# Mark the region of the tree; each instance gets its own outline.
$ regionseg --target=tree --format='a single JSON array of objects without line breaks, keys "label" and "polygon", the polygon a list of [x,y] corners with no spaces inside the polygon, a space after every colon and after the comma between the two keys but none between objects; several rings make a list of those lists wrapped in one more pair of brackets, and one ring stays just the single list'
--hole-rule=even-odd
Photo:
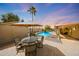
[{"label": "tree", "polygon": [[18,23],[19,19],[18,15],[16,15],[12,13],[6,13],[8,14],[3,14],[1,20],[4,22],[10,22],[17,21]]},{"label": "tree", "polygon": [[43,30],[46,31],[54,31],[54,29],[53,29],[48,25],[47,24]]},{"label": "tree", "polygon": [[[26,10],[31,13],[32,17],[32,23],[34,19],[33,19],[36,13],[36,9],[33,5],[30,9],[29,7],[29,10]],[[32,33],[30,31],[30,37],[32,35],[33,31],[33,30],[32,28]]]},{"label": "tree", "polygon": [[34,17],[36,13],[36,9],[33,5],[30,9],[29,7],[29,10],[26,10],[32,14],[32,23],[33,21],[33,17]]},{"label": "tree", "polygon": [[22,22],[24,22],[23,18],[21,21]]}]

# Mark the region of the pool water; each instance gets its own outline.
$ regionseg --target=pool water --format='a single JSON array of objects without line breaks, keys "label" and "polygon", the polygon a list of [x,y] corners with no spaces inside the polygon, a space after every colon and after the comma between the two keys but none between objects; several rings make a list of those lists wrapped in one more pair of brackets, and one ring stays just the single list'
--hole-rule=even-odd
[{"label": "pool water", "polygon": [[36,34],[40,36],[45,36],[46,37],[51,35],[51,32],[40,32]]}]

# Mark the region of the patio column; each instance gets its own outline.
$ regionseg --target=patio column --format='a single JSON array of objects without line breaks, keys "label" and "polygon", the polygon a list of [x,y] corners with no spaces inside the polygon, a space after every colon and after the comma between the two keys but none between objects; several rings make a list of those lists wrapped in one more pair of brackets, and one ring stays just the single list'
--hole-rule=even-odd
[{"label": "patio column", "polygon": [[57,37],[60,41],[61,39],[60,35],[60,31],[57,25],[56,27],[56,31]]}]

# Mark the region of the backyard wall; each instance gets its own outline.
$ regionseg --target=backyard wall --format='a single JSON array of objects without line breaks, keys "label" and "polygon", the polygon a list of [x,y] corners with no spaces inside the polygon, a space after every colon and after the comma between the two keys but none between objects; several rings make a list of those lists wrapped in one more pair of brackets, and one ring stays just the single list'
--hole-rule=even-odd
[{"label": "backyard wall", "polygon": [[21,38],[27,36],[28,34],[27,33],[28,31],[26,27],[18,26],[14,26],[2,24],[0,24],[0,44],[6,43],[11,41],[15,38],[17,37]]}]

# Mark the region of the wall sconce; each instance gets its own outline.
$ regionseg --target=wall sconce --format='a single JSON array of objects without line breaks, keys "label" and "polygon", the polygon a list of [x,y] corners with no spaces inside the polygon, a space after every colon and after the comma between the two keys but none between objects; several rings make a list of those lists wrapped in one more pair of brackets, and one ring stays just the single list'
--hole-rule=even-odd
[{"label": "wall sconce", "polygon": [[75,27],[72,29],[75,30]]}]

